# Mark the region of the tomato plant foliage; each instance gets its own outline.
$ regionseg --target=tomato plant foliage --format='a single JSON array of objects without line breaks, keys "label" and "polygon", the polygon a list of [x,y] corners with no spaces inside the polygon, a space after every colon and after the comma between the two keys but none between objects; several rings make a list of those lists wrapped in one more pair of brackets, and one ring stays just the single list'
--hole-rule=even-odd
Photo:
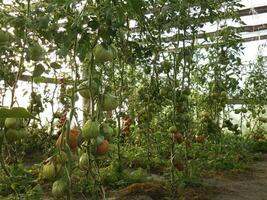
[{"label": "tomato plant foliage", "polygon": [[[29,0],[21,1],[14,0],[0,4],[0,102],[3,107],[0,108],[0,161],[3,172],[0,177],[4,181],[9,181],[11,187],[0,185],[0,195],[18,198],[52,195],[56,198],[74,199],[81,194],[97,199],[107,197],[107,191],[139,182],[160,182],[169,189],[169,197],[173,199],[177,197],[177,186],[193,183],[205,170],[240,168],[244,160],[249,160],[250,148],[257,149],[258,142],[263,145],[266,138],[262,124],[267,123],[263,103],[266,99],[266,73],[264,57],[260,55],[246,75],[245,84],[242,85],[241,67],[242,40],[236,29],[227,25],[229,19],[237,23],[243,24],[237,12],[242,6],[239,0],[230,1],[220,0],[164,0],[156,1],[138,0],[72,1],[68,0],[38,1]],[[233,110],[228,104],[230,99],[245,99],[241,108],[235,109],[235,113],[241,116],[241,126],[233,123],[230,115]],[[27,108],[20,107],[20,90],[22,81],[29,83],[24,95],[29,97]],[[247,120],[246,125],[249,129],[248,140],[241,136],[243,119]],[[217,27],[215,32],[207,32],[204,28],[208,23]],[[21,164],[35,162],[29,170]],[[32,175],[23,181],[19,178],[27,173]],[[37,154],[33,160],[27,160],[33,151]],[[22,188],[29,182],[31,188]],[[46,183],[51,190],[47,191]]]}]

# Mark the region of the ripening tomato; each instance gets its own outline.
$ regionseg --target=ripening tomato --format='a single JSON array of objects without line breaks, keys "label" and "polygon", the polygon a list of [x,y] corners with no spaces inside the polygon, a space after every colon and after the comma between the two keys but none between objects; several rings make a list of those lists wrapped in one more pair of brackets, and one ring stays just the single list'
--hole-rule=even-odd
[{"label": "ripening tomato", "polygon": [[205,139],[205,135],[201,134],[195,136],[195,141],[198,143],[204,143]]},{"label": "ripening tomato", "polygon": [[[78,140],[79,132],[77,128],[73,128],[73,130],[72,128],[69,134],[69,145],[72,150],[76,150],[78,145]],[[66,138],[67,139],[65,134],[64,138],[65,137],[63,140],[62,136],[63,138],[62,133],[58,138],[56,144],[57,147],[60,148],[62,147],[65,142]]]},{"label": "ripening tomato", "polygon": [[186,140],[185,143],[185,145],[187,149],[191,149],[192,147],[192,142],[188,140]]},{"label": "ripening tomato", "polygon": [[101,144],[97,146],[97,154],[99,155],[103,155],[107,153],[109,149],[109,144],[107,140],[104,140]]},{"label": "ripening tomato", "polygon": [[130,126],[131,125],[131,121],[129,117],[128,119],[124,121],[124,126]]},{"label": "ripening tomato", "polygon": [[182,134],[178,132],[177,132],[173,134],[173,137],[174,141],[180,144],[182,143],[184,139]]},{"label": "ripening tomato", "polygon": [[125,126],[124,128],[123,126],[122,132],[124,133],[128,133],[130,130],[130,126]]},{"label": "ripening tomato", "polygon": [[184,171],[184,167],[183,163],[178,162],[174,164],[176,169],[179,171]]}]

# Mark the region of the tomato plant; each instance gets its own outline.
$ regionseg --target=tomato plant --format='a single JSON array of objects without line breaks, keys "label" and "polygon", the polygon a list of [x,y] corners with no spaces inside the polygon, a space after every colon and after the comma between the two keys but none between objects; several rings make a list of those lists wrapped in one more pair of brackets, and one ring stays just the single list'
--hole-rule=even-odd
[{"label": "tomato plant", "polygon": [[[0,191],[5,191],[3,196],[32,199],[35,194],[40,199],[52,195],[56,198],[74,199],[82,194],[87,198],[104,199],[116,189],[137,183],[149,181],[162,183],[169,191],[166,198],[176,199],[178,194],[177,186],[189,184],[209,170],[238,168],[250,158],[250,149],[264,149],[266,134],[264,127],[267,121],[265,110],[266,94],[265,57],[259,54],[256,61],[250,64],[244,81],[241,71],[242,42],[237,28],[229,27],[225,21],[230,20],[241,23],[237,11],[241,6],[238,0],[232,1],[217,0],[199,1],[186,0],[176,1],[113,0],[109,1],[12,1],[12,5],[4,1],[0,6],[0,105],[0,164],[3,171],[0,175],[0,179],[9,184],[0,184]],[[207,24],[217,26],[215,32],[204,31]],[[231,106],[231,101],[243,99],[241,106]],[[240,123],[233,120],[232,114],[240,117]],[[249,132],[248,138],[243,128],[244,121]]]}]

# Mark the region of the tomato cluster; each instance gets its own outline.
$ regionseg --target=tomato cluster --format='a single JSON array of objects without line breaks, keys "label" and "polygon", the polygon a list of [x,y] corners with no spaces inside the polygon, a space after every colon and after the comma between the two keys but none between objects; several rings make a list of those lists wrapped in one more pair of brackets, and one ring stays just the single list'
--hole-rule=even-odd
[{"label": "tomato cluster", "polygon": [[66,110],[65,110],[60,117],[57,125],[58,128],[62,128],[64,125],[67,119],[67,115],[68,111]]},{"label": "tomato cluster", "polygon": [[130,132],[131,120],[129,116],[130,115],[126,115],[124,118],[123,127],[122,132],[123,136],[128,136]]},{"label": "tomato cluster", "polygon": [[68,104],[67,103],[65,96],[66,94],[66,87],[65,80],[66,79],[62,78],[60,80],[60,102],[64,105]]}]

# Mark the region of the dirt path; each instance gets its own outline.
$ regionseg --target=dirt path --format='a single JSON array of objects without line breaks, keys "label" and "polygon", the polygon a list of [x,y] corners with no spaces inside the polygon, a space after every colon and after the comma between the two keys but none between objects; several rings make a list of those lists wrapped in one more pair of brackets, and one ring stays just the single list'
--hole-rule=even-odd
[{"label": "dirt path", "polygon": [[248,173],[240,174],[232,176],[221,176],[214,178],[209,179],[204,181],[204,184],[208,186],[215,186],[219,192],[209,196],[208,199],[213,200],[267,200],[267,154],[264,154],[262,160],[255,163],[251,165],[249,169],[251,169]]}]

